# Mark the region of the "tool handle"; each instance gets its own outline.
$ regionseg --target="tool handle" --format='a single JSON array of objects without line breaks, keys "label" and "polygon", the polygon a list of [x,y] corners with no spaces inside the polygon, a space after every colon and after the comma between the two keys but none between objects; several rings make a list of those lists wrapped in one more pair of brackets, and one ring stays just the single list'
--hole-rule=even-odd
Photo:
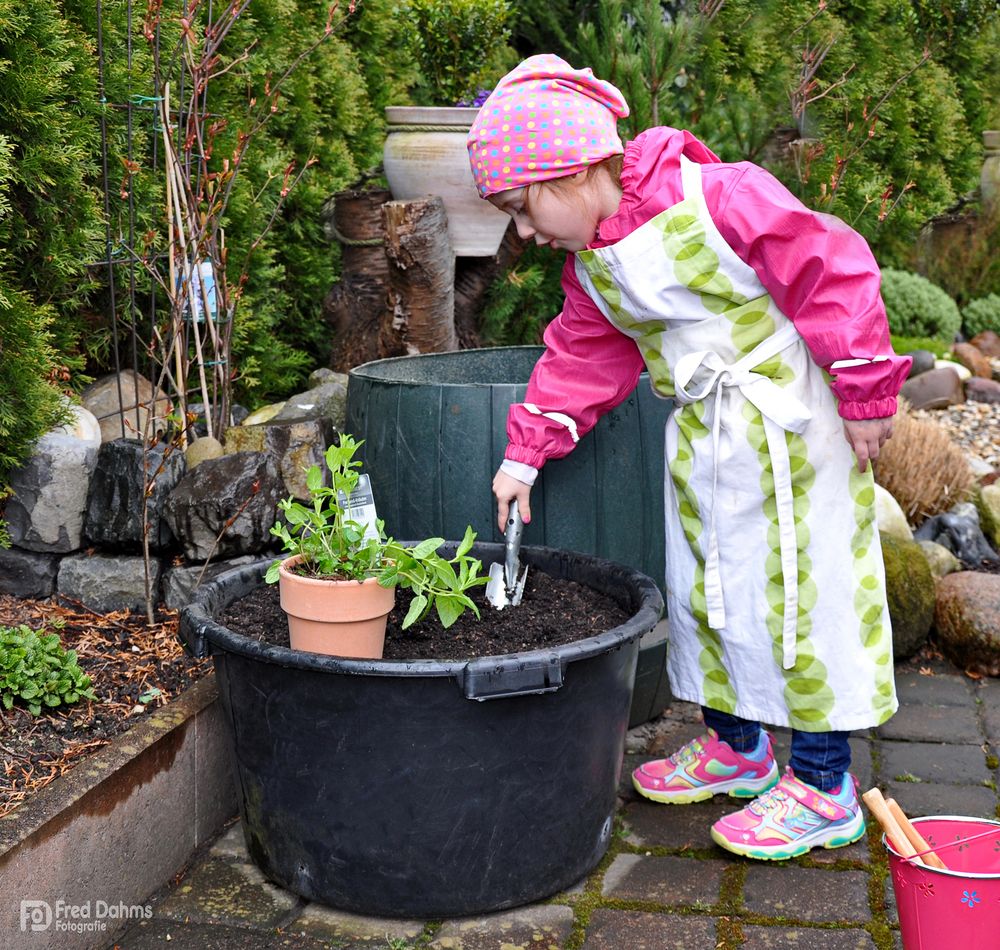
[{"label": "tool handle", "polygon": [[898,853],[905,858],[913,858],[916,854],[916,850],[905,835],[889,809],[880,790],[876,786],[861,795],[862,799],[878,822],[887,836],[891,839],[893,845]]},{"label": "tool handle", "polygon": [[893,798],[884,800],[889,811],[910,843],[920,855],[921,860],[925,863],[940,870],[947,870],[947,866],[934,851],[907,817],[897,802]]},{"label": "tool handle", "polygon": [[517,582],[518,575],[519,554],[524,525],[519,510],[516,498],[510,502],[507,524],[505,531],[505,579],[508,590],[513,589]]}]

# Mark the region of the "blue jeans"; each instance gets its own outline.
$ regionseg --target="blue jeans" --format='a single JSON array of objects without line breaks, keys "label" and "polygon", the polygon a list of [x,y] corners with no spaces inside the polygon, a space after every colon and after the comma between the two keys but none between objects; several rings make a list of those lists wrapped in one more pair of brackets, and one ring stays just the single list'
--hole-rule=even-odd
[{"label": "blue jeans", "polygon": [[[790,765],[797,778],[823,791],[828,791],[839,785],[843,779],[843,774],[850,768],[851,756],[848,731],[808,732],[792,729]],[[756,747],[761,729],[761,724],[706,707],[702,707],[704,722],[736,751],[745,752]]]}]

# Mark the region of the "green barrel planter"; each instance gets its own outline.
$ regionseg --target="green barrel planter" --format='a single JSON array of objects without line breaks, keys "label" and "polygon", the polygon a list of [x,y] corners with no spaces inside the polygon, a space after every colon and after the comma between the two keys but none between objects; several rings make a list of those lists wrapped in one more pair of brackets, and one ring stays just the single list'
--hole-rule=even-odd
[{"label": "green barrel planter", "polygon": [[[506,446],[506,418],[509,405],[523,400],[529,375],[544,349],[540,345],[474,349],[380,360],[358,366],[349,373],[346,430],[364,442],[360,454],[371,480],[377,509],[392,536],[400,538],[460,538],[470,523],[481,541],[502,541],[496,522],[491,483]],[[606,415],[566,458],[547,462],[532,492],[532,520],[525,530],[523,543],[592,554],[638,569],[664,587],[663,432],[673,402],[655,396],[644,373],[637,387],[620,406]],[[663,623],[641,641],[630,720],[631,727],[658,715],[670,700],[665,670],[666,636]]]}]

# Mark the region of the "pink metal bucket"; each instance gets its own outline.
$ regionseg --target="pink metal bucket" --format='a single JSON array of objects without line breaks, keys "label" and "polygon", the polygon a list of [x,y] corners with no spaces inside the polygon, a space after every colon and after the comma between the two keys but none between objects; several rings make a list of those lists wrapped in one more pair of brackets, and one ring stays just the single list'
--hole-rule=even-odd
[{"label": "pink metal bucket", "polygon": [[904,950],[996,950],[1000,945],[1000,822],[987,819],[951,816],[935,816],[913,819],[913,824],[949,869],[942,871],[900,856],[883,836],[882,840],[888,852]]}]

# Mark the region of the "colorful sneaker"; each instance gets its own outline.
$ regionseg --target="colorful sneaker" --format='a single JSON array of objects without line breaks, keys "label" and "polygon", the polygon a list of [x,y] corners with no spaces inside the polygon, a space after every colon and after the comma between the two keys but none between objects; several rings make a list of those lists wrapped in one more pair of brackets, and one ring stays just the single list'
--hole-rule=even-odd
[{"label": "colorful sneaker", "polygon": [[779,783],[740,811],[720,818],[711,828],[711,837],[720,846],[739,855],[764,860],[785,860],[801,855],[820,845],[828,849],[845,846],[860,839],[865,833],[864,817],[856,793],[856,780],[846,772],[839,790],[824,793],[796,778],[788,768]]},{"label": "colorful sneaker", "polygon": [[706,800],[719,793],[726,793],[733,797],[750,798],[758,795],[776,783],[779,774],[772,751],[770,735],[762,729],[757,748],[747,753],[736,752],[710,728],[707,734],[690,741],[666,759],[648,762],[634,770],[632,777],[634,787],[640,795],[657,802],[672,804],[683,804]]}]

